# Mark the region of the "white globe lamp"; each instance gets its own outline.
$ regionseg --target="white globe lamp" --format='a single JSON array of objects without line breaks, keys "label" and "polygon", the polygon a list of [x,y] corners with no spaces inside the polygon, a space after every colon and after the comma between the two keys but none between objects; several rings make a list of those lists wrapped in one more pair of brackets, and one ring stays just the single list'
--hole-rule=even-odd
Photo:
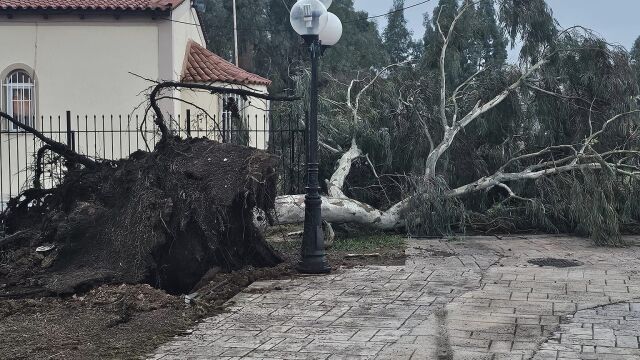
[{"label": "white globe lamp", "polygon": [[318,0],[300,0],[295,3],[290,12],[290,21],[293,28],[298,34],[304,37],[313,36],[317,36],[323,31],[327,24],[328,18],[328,13],[326,7]]},{"label": "white globe lamp", "polygon": [[340,39],[342,35],[343,29],[342,23],[338,17],[334,14],[329,12],[328,15],[328,20],[327,24],[323,30],[319,35],[319,39],[322,45],[330,47],[335,45]]}]

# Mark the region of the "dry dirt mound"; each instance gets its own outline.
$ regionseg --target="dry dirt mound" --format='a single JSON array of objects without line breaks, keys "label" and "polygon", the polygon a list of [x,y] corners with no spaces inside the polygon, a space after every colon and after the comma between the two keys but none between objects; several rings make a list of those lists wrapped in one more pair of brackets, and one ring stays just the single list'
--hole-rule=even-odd
[{"label": "dry dirt mound", "polygon": [[[129,159],[101,163],[97,169],[72,168],[66,174],[60,186],[52,191],[31,190],[12,202],[1,218],[14,238],[4,244],[5,266],[0,265],[0,297],[29,292],[62,294],[80,291],[105,283],[148,283],[174,293],[189,291],[205,272],[216,265],[228,271],[248,266],[273,266],[281,261],[252,223],[254,207],[268,211],[272,209],[275,193],[277,159],[263,151],[230,144],[222,144],[206,139],[174,139],[160,144],[153,152],[135,152]],[[42,245],[54,246],[52,250],[36,253],[35,248]]]}]

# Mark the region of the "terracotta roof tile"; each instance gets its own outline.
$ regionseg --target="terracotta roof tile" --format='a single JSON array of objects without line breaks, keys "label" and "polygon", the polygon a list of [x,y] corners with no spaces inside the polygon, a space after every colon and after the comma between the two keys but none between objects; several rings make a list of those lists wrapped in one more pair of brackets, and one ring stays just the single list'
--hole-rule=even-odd
[{"label": "terracotta roof tile", "polygon": [[271,81],[258,75],[251,73],[240,68],[227,61],[191,40],[187,46],[187,51],[184,69],[182,75],[182,81],[187,82],[221,82],[246,85],[250,84],[263,85],[270,85]]},{"label": "terracotta roof tile", "polygon": [[0,0],[0,10],[170,10],[181,4],[185,0]]}]

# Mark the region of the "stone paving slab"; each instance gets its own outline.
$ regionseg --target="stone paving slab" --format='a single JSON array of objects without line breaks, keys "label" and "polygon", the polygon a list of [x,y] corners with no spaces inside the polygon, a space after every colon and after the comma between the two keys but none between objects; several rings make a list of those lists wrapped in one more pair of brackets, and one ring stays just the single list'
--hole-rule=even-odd
[{"label": "stone paving slab", "polygon": [[[588,240],[562,236],[496,237],[470,237],[457,241],[435,240],[409,240],[405,266],[384,267],[372,266],[341,270],[327,276],[305,276],[290,280],[256,282],[229,302],[228,312],[205,320],[186,337],[179,337],[158,349],[150,359],[494,359],[640,359],[640,247],[608,249],[592,247]],[[528,264],[528,260],[547,257],[579,260],[584,265],[568,268],[540,267]]]}]

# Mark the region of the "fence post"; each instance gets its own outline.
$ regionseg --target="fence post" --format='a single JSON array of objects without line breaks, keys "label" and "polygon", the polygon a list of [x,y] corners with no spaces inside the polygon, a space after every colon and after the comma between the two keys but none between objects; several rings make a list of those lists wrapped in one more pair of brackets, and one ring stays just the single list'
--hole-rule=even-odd
[{"label": "fence post", "polygon": [[227,115],[223,113],[221,116],[222,120],[222,142],[225,143],[227,142],[226,135],[227,130],[226,127],[227,127],[226,120]]},{"label": "fence post", "polygon": [[186,127],[187,137],[191,138],[191,116],[190,109],[187,109],[186,112]]},{"label": "fence post", "polygon": [[67,144],[70,149],[74,151],[75,151],[75,138],[74,133],[71,128],[72,128],[71,121],[71,113],[70,111],[66,111],[66,123],[67,129],[66,127],[67,137]]}]

